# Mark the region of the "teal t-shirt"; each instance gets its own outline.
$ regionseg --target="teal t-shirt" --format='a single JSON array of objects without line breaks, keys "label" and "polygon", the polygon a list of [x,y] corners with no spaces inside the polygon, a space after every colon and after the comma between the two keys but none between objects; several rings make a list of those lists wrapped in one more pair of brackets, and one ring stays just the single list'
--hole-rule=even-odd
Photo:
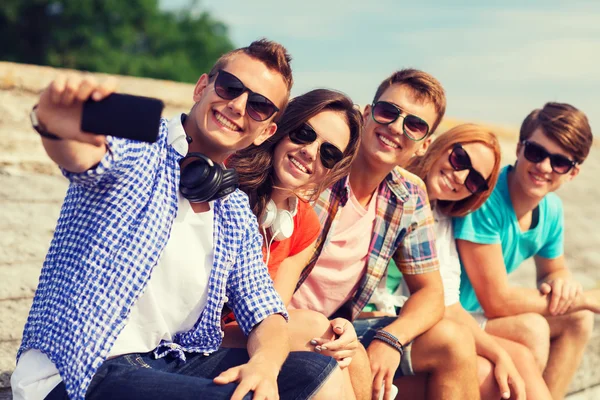
[{"label": "teal t-shirt", "polygon": [[[387,269],[387,273],[386,288],[389,293],[394,293],[399,286],[402,282],[402,275],[398,268],[393,259],[391,259]],[[377,307],[374,304],[370,303],[363,308],[363,311],[377,311]]]},{"label": "teal t-shirt", "polygon": [[[464,217],[454,219],[454,234],[456,239],[461,239],[480,244],[501,244],[504,261],[508,275],[512,272],[525,260],[536,255],[550,259],[563,255],[564,231],[564,223],[562,203],[559,197],[553,193],[548,193],[539,204],[539,220],[537,226],[523,233],[519,225],[513,208],[508,189],[508,174],[512,167],[507,165],[501,172],[495,189],[490,197],[480,209]],[[461,264],[460,302],[467,311],[480,311],[481,307],[469,278]],[[485,264],[480,267],[485,269]]]}]

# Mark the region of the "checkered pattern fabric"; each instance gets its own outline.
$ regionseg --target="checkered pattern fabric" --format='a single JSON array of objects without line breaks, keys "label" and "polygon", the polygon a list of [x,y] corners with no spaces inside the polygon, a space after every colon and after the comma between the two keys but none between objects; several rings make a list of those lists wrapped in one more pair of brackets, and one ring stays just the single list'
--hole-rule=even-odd
[{"label": "checkered pattern fabric", "polygon": [[[150,144],[109,137],[107,154],[96,168],[80,174],[64,172],[70,183],[51,245],[42,269],[39,283],[24,331],[22,343],[17,356],[29,349],[38,349],[48,356],[58,369],[71,399],[83,399],[93,375],[105,359],[125,323],[132,306],[144,290],[153,268],[158,262],[169,238],[171,227],[177,213],[180,154],[169,144],[167,121],[162,120],[158,142]],[[221,343],[220,315],[225,302],[232,308],[243,331],[248,334],[255,325],[271,314],[280,313],[287,317],[284,305],[274,289],[261,255],[262,238],[259,233],[256,220],[249,207],[246,195],[238,190],[225,199],[217,200],[214,206],[214,264],[210,275],[207,305],[193,329],[176,335],[173,343],[163,343],[156,351],[158,356],[166,356],[165,349],[171,349],[176,356],[183,351],[209,353],[216,351]]]},{"label": "checkered pattern fabric", "polygon": [[[392,256],[403,274],[420,274],[434,271],[439,269],[433,226],[434,222],[424,184],[418,177],[398,167],[396,167],[379,186],[376,196],[376,216],[367,263],[367,273],[361,278],[358,290],[346,307],[347,311],[339,315],[354,319],[362,310],[369,300],[384,275]],[[344,178],[322,193],[313,206],[319,217],[323,230],[311,259],[301,274],[298,288],[307,277],[316,263],[323,248],[330,239],[340,215],[340,208],[345,205],[349,197],[349,187],[348,178]]]}]

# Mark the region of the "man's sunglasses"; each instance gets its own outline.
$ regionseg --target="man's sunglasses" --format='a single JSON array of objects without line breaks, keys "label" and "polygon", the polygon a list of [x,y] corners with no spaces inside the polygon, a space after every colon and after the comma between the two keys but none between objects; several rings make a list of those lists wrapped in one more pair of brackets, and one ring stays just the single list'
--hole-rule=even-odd
[{"label": "man's sunglasses", "polygon": [[223,70],[219,70],[214,86],[218,96],[225,100],[232,100],[240,96],[245,92],[249,93],[246,105],[246,111],[253,120],[261,122],[267,120],[280,109],[274,103],[264,96],[254,92],[245,86],[241,80],[234,75]]},{"label": "man's sunglasses", "polygon": [[455,144],[449,157],[449,162],[455,171],[470,170],[464,183],[465,186],[470,193],[474,194],[485,191],[489,189],[486,179],[477,171],[472,167],[472,163],[468,154],[464,149],[460,143]]},{"label": "man's sunglasses", "polygon": [[[331,169],[339,162],[343,159],[343,152],[336,146],[328,142],[322,142],[319,150],[321,162],[326,169]],[[299,128],[289,133],[290,141],[296,144],[304,145],[312,143],[317,139],[317,134],[311,126],[305,123]]]},{"label": "man's sunglasses", "polygon": [[524,146],[524,155],[527,160],[533,163],[539,163],[543,161],[547,158],[550,158],[551,169],[558,174],[566,174],[578,163],[560,154],[551,154],[542,146],[534,142],[525,140],[521,142]]},{"label": "man's sunglasses", "polygon": [[380,124],[387,125],[392,123],[402,116],[403,120],[403,133],[410,139],[414,141],[419,141],[424,139],[429,133],[429,126],[425,120],[415,115],[410,114],[402,115],[403,111],[399,107],[392,103],[384,101],[377,101],[372,106],[372,110],[371,114],[374,121]]}]

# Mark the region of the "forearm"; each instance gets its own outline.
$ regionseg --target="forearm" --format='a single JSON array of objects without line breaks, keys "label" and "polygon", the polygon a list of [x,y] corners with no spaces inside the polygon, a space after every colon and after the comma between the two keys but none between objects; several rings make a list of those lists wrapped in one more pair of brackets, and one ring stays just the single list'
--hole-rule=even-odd
[{"label": "forearm", "polygon": [[469,328],[475,340],[477,354],[489,360],[495,364],[500,357],[508,355],[496,341],[482,329],[474,318],[458,303],[455,304],[447,307],[446,306],[445,317],[446,318]]},{"label": "forearm", "polygon": [[404,344],[408,343],[418,336],[424,333],[432,327],[442,319],[444,312],[443,293],[436,288],[424,288],[417,291],[410,296],[404,304],[397,319],[384,329],[397,337],[400,342]]},{"label": "forearm", "polygon": [[290,349],[289,337],[287,323],[283,316],[278,314],[274,314],[265,319],[253,329],[248,337],[247,349],[250,356],[250,362],[257,362],[269,364],[279,371],[288,356]]},{"label": "forearm", "polygon": [[60,141],[42,138],[43,145],[49,157],[58,165],[64,169],[71,172],[76,173],[84,172],[96,166],[102,159],[107,150],[106,144],[104,143],[97,145],[70,140],[60,140]]},{"label": "forearm", "polygon": [[508,287],[500,292],[488,294],[489,299],[480,299],[486,317],[491,318],[496,318],[531,312],[543,315],[550,315],[548,308],[549,296],[541,293],[538,289],[515,287]]}]

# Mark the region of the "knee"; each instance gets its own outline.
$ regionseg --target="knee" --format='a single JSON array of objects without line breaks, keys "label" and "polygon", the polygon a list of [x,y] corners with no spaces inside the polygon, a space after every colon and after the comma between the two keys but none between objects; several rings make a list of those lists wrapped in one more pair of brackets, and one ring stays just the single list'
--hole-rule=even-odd
[{"label": "knee", "polygon": [[521,343],[522,343],[531,348],[539,345],[549,346],[550,336],[550,328],[546,318],[539,314],[535,313],[525,313],[517,316],[518,330],[522,339]]},{"label": "knee", "polygon": [[437,356],[440,362],[445,364],[450,363],[454,365],[468,363],[474,363],[476,356],[475,344],[473,336],[467,327],[445,319],[443,319],[430,330],[428,335],[432,341],[432,348],[436,349]]},{"label": "knee", "polygon": [[567,326],[567,332],[577,337],[586,342],[590,340],[593,332],[594,322],[594,314],[590,311],[584,310],[569,314],[569,320]]},{"label": "knee", "polygon": [[322,314],[311,310],[291,310],[289,313],[289,329],[292,338],[299,339],[301,338],[303,342],[305,341],[309,341],[313,338],[322,337],[328,339],[333,339],[333,333],[329,319]]}]

